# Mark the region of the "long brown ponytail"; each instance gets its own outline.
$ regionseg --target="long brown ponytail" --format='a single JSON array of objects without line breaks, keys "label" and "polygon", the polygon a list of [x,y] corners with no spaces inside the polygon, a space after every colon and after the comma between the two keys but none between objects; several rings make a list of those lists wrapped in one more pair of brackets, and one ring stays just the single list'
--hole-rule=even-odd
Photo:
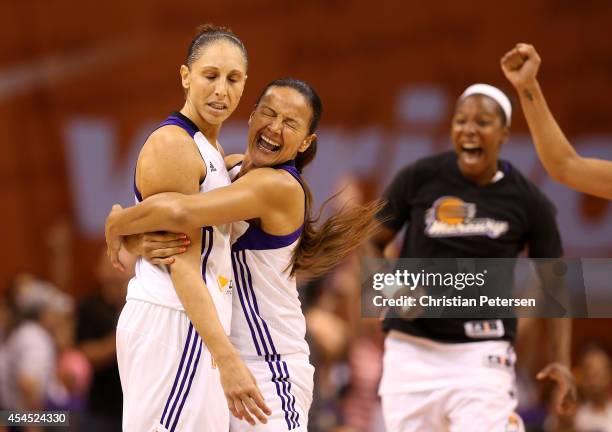
[{"label": "long brown ponytail", "polygon": [[[384,203],[380,201],[374,201],[364,205],[352,204],[346,204],[321,224],[318,223],[326,205],[337,196],[337,194],[327,199],[322,205],[316,216],[312,214],[312,194],[306,182],[302,182],[306,197],[305,221],[301,238],[298,246],[294,251],[291,263],[291,275],[298,274],[302,277],[307,279],[321,276],[330,271],[335,267],[347,256],[378,231],[379,225],[375,218],[376,213],[381,209]],[[301,170],[302,166],[298,163],[300,158],[296,158],[296,167]],[[314,158],[316,147],[310,160]]]},{"label": "long brown ponytail", "polygon": [[[359,247],[365,240],[376,232],[379,226],[374,217],[383,204],[379,201],[372,202],[365,205],[346,205],[322,223],[318,224],[324,208],[335,196],[333,196],[324,202],[319,212],[316,216],[312,214],[312,194],[306,182],[302,181],[305,193],[305,220],[301,238],[288,267],[293,275],[297,274],[309,278],[321,276],[334,268],[344,258]],[[316,131],[322,112],[322,104],[320,98],[311,86],[305,82],[294,78],[283,78],[271,82],[265,87],[258,100],[257,105],[270,87],[288,87],[297,91],[305,97],[309,103],[312,111],[312,117],[309,128],[309,135]],[[317,150],[316,138],[305,151],[298,154],[295,160],[296,167],[299,172],[315,158]]]}]

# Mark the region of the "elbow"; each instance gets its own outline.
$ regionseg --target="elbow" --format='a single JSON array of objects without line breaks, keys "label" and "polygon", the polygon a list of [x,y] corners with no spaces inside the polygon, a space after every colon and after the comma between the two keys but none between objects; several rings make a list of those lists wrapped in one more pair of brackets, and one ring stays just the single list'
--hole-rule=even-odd
[{"label": "elbow", "polygon": [[580,163],[581,159],[578,155],[573,155],[564,158],[560,162],[546,168],[552,178],[558,182],[564,184],[570,183],[573,176],[572,172],[577,164]]},{"label": "elbow", "polygon": [[177,194],[170,199],[165,203],[166,209],[166,214],[169,221],[170,219],[173,230],[177,232],[183,232],[201,227],[195,212],[193,210],[189,196]]},{"label": "elbow", "polygon": [[167,203],[166,214],[168,215],[168,219],[171,223],[172,227],[177,231],[188,229],[190,224],[189,215],[185,207],[180,202],[171,202]]}]

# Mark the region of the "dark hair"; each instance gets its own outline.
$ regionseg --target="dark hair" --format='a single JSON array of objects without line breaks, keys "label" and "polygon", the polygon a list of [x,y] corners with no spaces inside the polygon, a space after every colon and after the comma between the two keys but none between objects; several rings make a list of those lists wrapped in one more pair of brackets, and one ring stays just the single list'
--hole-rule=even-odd
[{"label": "dark hair", "polygon": [[214,42],[221,40],[226,40],[234,44],[240,49],[244,56],[247,67],[248,67],[248,57],[246,49],[242,41],[228,28],[211,24],[205,24],[198,27],[198,32],[191,42],[188,49],[186,61],[186,65],[191,69],[191,66],[199,57],[201,49]]},{"label": "dark hair", "polygon": [[[324,202],[316,216],[312,216],[312,194],[306,182],[302,180],[302,184],[305,194],[305,217],[303,230],[298,246],[294,251],[292,259],[288,267],[291,271],[291,275],[299,274],[308,278],[318,277],[330,271],[344,258],[359,247],[363,242],[377,231],[379,226],[374,217],[377,212],[382,208],[383,203],[379,201],[372,202],[365,205],[347,205],[327,219],[321,225],[317,226],[325,207],[336,195],[332,196]],[[294,78],[282,78],[273,81],[266,86],[257,100],[256,106],[271,87],[286,87],[294,89],[305,97],[311,107],[312,115],[307,135],[313,134],[317,129],[322,113],[322,101],[312,86],[301,80]],[[304,152],[299,152],[295,159],[296,167],[301,174],[304,167],[310,163],[316,155],[317,149],[317,139],[315,138]]]}]

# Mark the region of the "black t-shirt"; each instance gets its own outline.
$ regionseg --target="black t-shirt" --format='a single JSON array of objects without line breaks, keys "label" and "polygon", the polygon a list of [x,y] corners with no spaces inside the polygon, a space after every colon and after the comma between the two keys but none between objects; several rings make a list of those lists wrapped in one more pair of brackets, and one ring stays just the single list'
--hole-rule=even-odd
[{"label": "black t-shirt", "polygon": [[[499,161],[499,169],[504,175],[499,180],[481,187],[467,180],[459,170],[455,152],[449,152],[420,160],[400,170],[384,194],[387,203],[378,216],[388,228],[398,232],[407,223],[406,232],[401,252],[401,258],[515,258],[527,245],[530,258],[559,258],[562,254],[562,245],[555,218],[556,208],[536,187],[508,162]],[[476,340],[465,335],[465,325],[468,319],[416,319],[412,321],[386,318],[383,325],[386,330],[393,329],[419,336],[446,342],[463,342]],[[503,319],[504,330],[502,339],[513,340],[516,330],[516,319]],[[498,339],[499,335],[477,339]]]}]

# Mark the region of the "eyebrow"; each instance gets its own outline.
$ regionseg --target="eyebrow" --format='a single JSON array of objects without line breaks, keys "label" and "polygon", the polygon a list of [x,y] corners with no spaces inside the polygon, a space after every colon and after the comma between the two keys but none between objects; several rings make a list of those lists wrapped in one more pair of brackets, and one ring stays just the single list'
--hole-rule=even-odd
[{"label": "eyebrow", "polygon": [[[285,121],[288,122],[292,122],[297,124],[298,125],[302,124],[301,123],[300,121],[292,117],[285,116]],[[265,108],[269,109],[277,115],[279,113],[278,112],[269,106],[264,103],[263,103],[259,105],[262,109]]]},{"label": "eyebrow", "polygon": [[[221,70],[220,69],[218,66],[212,65],[203,65],[201,69],[203,70],[210,69],[217,71]],[[234,69],[229,72],[229,74],[237,73],[242,74],[244,72],[238,69]]]}]

